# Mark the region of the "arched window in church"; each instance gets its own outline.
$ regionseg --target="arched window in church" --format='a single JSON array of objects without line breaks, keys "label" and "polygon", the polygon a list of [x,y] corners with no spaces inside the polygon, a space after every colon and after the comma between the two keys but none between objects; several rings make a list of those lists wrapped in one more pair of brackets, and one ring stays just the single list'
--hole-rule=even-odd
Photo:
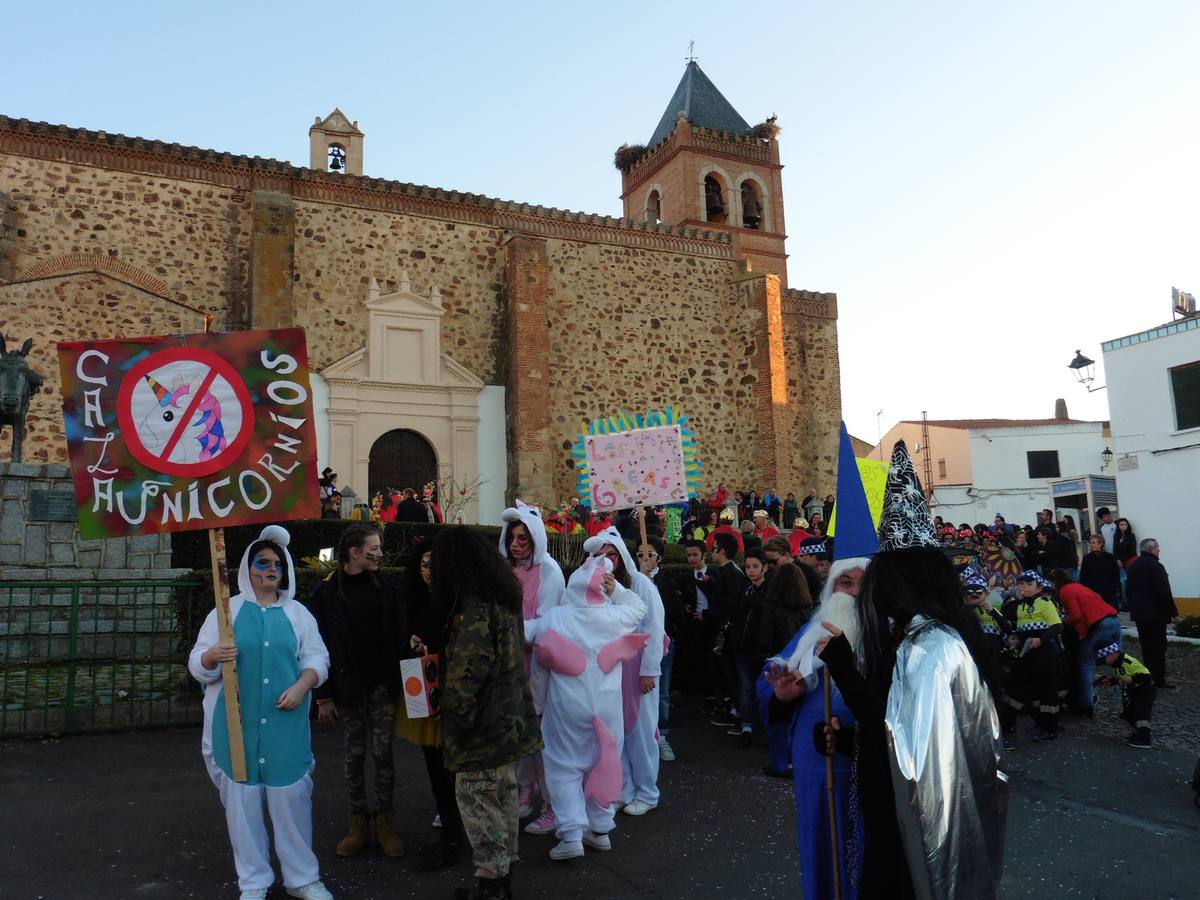
[{"label": "arched window in church", "polygon": [[719,179],[713,174],[707,174],[704,180],[704,194],[705,220],[714,223],[723,223],[727,221],[727,214],[723,187]]},{"label": "arched window in church", "polygon": [[747,179],[740,185],[740,195],[742,211],[742,227],[754,230],[765,230],[763,200],[759,185],[751,179]]},{"label": "arched window in church", "polygon": [[345,148],[341,145],[337,143],[332,143],[327,147],[328,171],[340,174],[345,173],[346,153]]},{"label": "arched window in church", "polygon": [[661,197],[658,190],[652,190],[647,198],[645,210],[645,219],[649,224],[656,225],[661,221]]}]

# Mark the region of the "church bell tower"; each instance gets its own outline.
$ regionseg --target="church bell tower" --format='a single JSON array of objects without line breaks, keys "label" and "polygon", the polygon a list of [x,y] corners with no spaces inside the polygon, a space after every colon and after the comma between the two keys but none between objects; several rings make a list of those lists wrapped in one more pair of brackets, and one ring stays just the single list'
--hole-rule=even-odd
[{"label": "church bell tower", "polygon": [[749,260],[755,273],[775,273],[786,289],[786,236],[777,128],[774,117],[752,128],[713,84],[694,60],[689,60],[681,80],[646,146],[623,145],[617,152],[615,162],[622,175],[622,198],[625,218],[673,226],[691,226],[729,232],[739,258]]},{"label": "church bell tower", "polygon": [[363,175],[363,146],[364,134],[359,130],[357,121],[351,122],[340,109],[336,108],[323,119],[317,116],[309,131],[310,139],[310,168],[337,174]]}]

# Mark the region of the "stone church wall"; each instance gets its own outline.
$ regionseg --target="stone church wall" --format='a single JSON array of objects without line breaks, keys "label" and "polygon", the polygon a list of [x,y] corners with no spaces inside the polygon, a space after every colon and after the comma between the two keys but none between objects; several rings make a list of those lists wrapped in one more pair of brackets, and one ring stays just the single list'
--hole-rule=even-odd
[{"label": "stone church wall", "polygon": [[55,340],[201,330],[206,312],[217,329],[252,325],[262,259],[253,258],[263,191],[285,212],[269,222],[293,269],[288,284],[274,279],[275,307],[308,331],[312,367],[317,371],[364,345],[369,279],[377,278],[384,293],[397,289],[402,272],[421,296],[438,287],[444,306],[442,349],[486,383],[506,385],[510,420],[509,494],[523,490],[542,503],[562,500],[575,490],[568,452],[583,418],[674,404],[692,417],[705,467],[704,491],[723,479],[733,485],[802,490],[799,478],[831,491],[840,406],[834,297],[805,305],[784,291],[782,360],[770,344],[765,278],[739,269],[728,238],[550,210],[370,179],[338,178],[276,164],[185,148],[126,155],[97,141],[5,134],[0,120],[0,189],[5,223],[15,220],[16,234],[0,233],[0,269],[17,280],[0,285],[0,328],[7,336],[35,338],[34,365],[48,381],[31,409],[30,462],[64,462]]}]

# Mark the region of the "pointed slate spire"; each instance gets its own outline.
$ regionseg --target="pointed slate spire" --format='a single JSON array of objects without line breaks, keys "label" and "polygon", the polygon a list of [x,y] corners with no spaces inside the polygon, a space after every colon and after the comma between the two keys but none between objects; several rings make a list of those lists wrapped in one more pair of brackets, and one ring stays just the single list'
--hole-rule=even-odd
[{"label": "pointed slate spire", "polygon": [[651,149],[674,131],[680,112],[691,124],[715,130],[743,134],[751,127],[724,97],[693,60],[688,62],[683,76],[647,146]]},{"label": "pointed slate spire", "polygon": [[879,530],[878,552],[921,547],[938,547],[939,543],[925,497],[905,443],[901,440],[894,446],[885,492],[883,512]]},{"label": "pointed slate spire", "polygon": [[836,528],[833,545],[835,560],[874,556],[879,542],[863,484],[846,425],[843,420],[841,425],[836,502]]}]

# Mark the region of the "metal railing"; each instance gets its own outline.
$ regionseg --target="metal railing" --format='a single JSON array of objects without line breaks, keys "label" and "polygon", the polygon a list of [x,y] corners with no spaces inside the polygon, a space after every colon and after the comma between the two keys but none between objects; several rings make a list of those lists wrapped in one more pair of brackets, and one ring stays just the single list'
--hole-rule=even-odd
[{"label": "metal railing", "polygon": [[187,655],[204,612],[196,609],[202,583],[198,581],[146,580],[123,582],[0,582],[0,736],[29,736],[197,722],[201,717],[201,691],[186,671]]}]

